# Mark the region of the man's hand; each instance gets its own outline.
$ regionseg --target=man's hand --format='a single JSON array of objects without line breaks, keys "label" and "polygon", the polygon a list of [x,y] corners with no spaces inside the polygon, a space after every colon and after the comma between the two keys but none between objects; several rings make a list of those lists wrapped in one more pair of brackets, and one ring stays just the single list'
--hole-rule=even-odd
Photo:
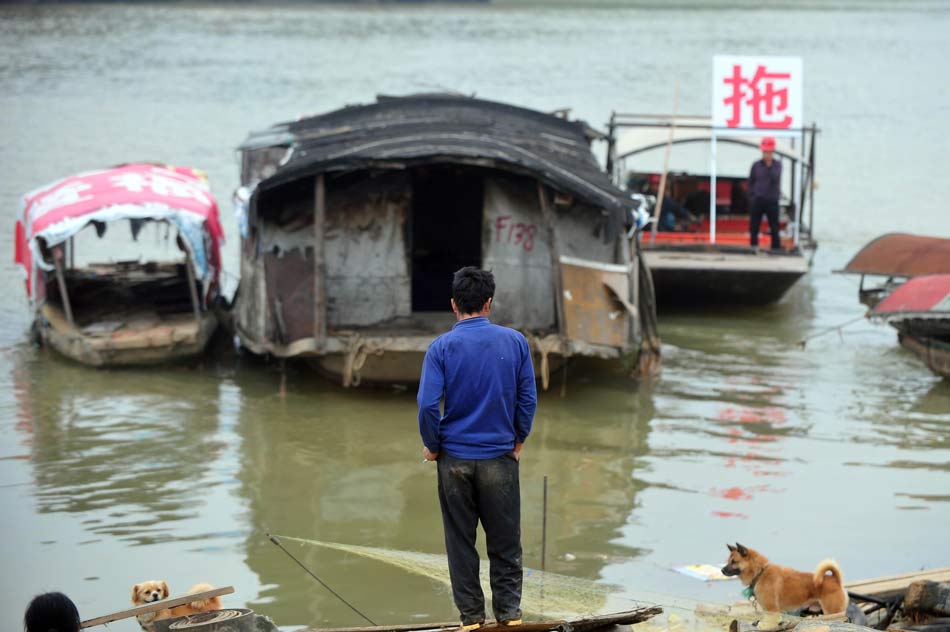
[{"label": "man's hand", "polygon": [[426,461],[437,461],[439,454],[438,452],[433,453],[425,446],[423,446],[423,456]]},{"label": "man's hand", "polygon": [[523,445],[523,443],[518,443],[516,442],[513,450],[513,454],[516,460],[520,462],[520,456]]}]

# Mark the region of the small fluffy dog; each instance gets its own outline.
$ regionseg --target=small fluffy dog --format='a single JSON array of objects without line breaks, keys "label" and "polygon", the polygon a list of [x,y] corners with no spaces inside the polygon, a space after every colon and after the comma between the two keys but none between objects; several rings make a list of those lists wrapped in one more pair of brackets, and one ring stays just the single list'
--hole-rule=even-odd
[{"label": "small fluffy dog", "polygon": [[[171,608],[167,608],[156,612],[138,615],[137,618],[143,630],[147,632],[152,632],[155,621],[208,611],[221,610],[221,602],[219,596],[208,599],[196,601]],[[133,605],[140,606],[169,598],[169,589],[165,581],[157,580],[150,580],[133,585],[131,597]],[[204,583],[193,585],[186,594],[193,594],[214,589],[211,585]]]},{"label": "small fluffy dog", "polygon": [[833,560],[827,559],[820,562],[812,574],[777,565],[772,565],[765,556],[736,542],[735,546],[726,544],[730,552],[727,564],[720,570],[726,576],[738,576],[765,611],[772,612],[783,612],[793,610],[817,603],[825,614],[845,613],[850,599],[843,587],[842,575],[839,567]]}]

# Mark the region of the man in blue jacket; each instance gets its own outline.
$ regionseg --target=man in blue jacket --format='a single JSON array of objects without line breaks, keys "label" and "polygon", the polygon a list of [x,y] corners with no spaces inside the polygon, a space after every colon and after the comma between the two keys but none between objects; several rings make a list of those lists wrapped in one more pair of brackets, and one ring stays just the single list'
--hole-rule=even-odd
[{"label": "man in blue jacket", "polygon": [[[464,630],[475,630],[485,622],[485,602],[479,579],[479,557],[475,546],[478,521],[485,531],[490,568],[493,614],[499,623],[511,625],[521,624],[522,560],[520,509],[519,461],[522,447],[530,431],[536,406],[536,392],[531,353],[524,335],[514,330],[492,324],[488,318],[495,286],[491,272],[468,266],[454,273],[451,304],[457,320],[452,330],[436,339],[426,352],[417,400],[424,458],[438,463],[438,487],[453,596]],[[444,412],[440,412],[440,401],[444,396]]]}]

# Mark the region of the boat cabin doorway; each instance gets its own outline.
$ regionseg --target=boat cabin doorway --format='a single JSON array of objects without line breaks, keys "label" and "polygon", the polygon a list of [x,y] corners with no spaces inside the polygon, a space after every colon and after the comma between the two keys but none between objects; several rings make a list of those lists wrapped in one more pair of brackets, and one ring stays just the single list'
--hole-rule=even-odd
[{"label": "boat cabin doorway", "polygon": [[477,170],[450,166],[425,166],[412,170],[412,205],[410,225],[411,263],[411,299],[413,312],[448,312],[450,308],[452,274],[463,266],[480,266],[482,261],[482,221],[484,189],[482,176]]}]

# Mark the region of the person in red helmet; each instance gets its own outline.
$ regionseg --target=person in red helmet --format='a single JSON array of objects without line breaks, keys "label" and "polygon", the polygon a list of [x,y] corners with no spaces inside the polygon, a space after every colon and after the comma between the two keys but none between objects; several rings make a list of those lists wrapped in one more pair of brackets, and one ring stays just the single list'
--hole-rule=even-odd
[{"label": "person in red helmet", "polygon": [[771,237],[771,249],[781,249],[779,217],[779,205],[781,178],[781,162],[774,160],[775,138],[766,135],[761,141],[762,159],[755,162],[752,166],[748,182],[748,192],[751,200],[750,211],[750,245],[757,249],[759,229],[763,215],[767,216]]}]

